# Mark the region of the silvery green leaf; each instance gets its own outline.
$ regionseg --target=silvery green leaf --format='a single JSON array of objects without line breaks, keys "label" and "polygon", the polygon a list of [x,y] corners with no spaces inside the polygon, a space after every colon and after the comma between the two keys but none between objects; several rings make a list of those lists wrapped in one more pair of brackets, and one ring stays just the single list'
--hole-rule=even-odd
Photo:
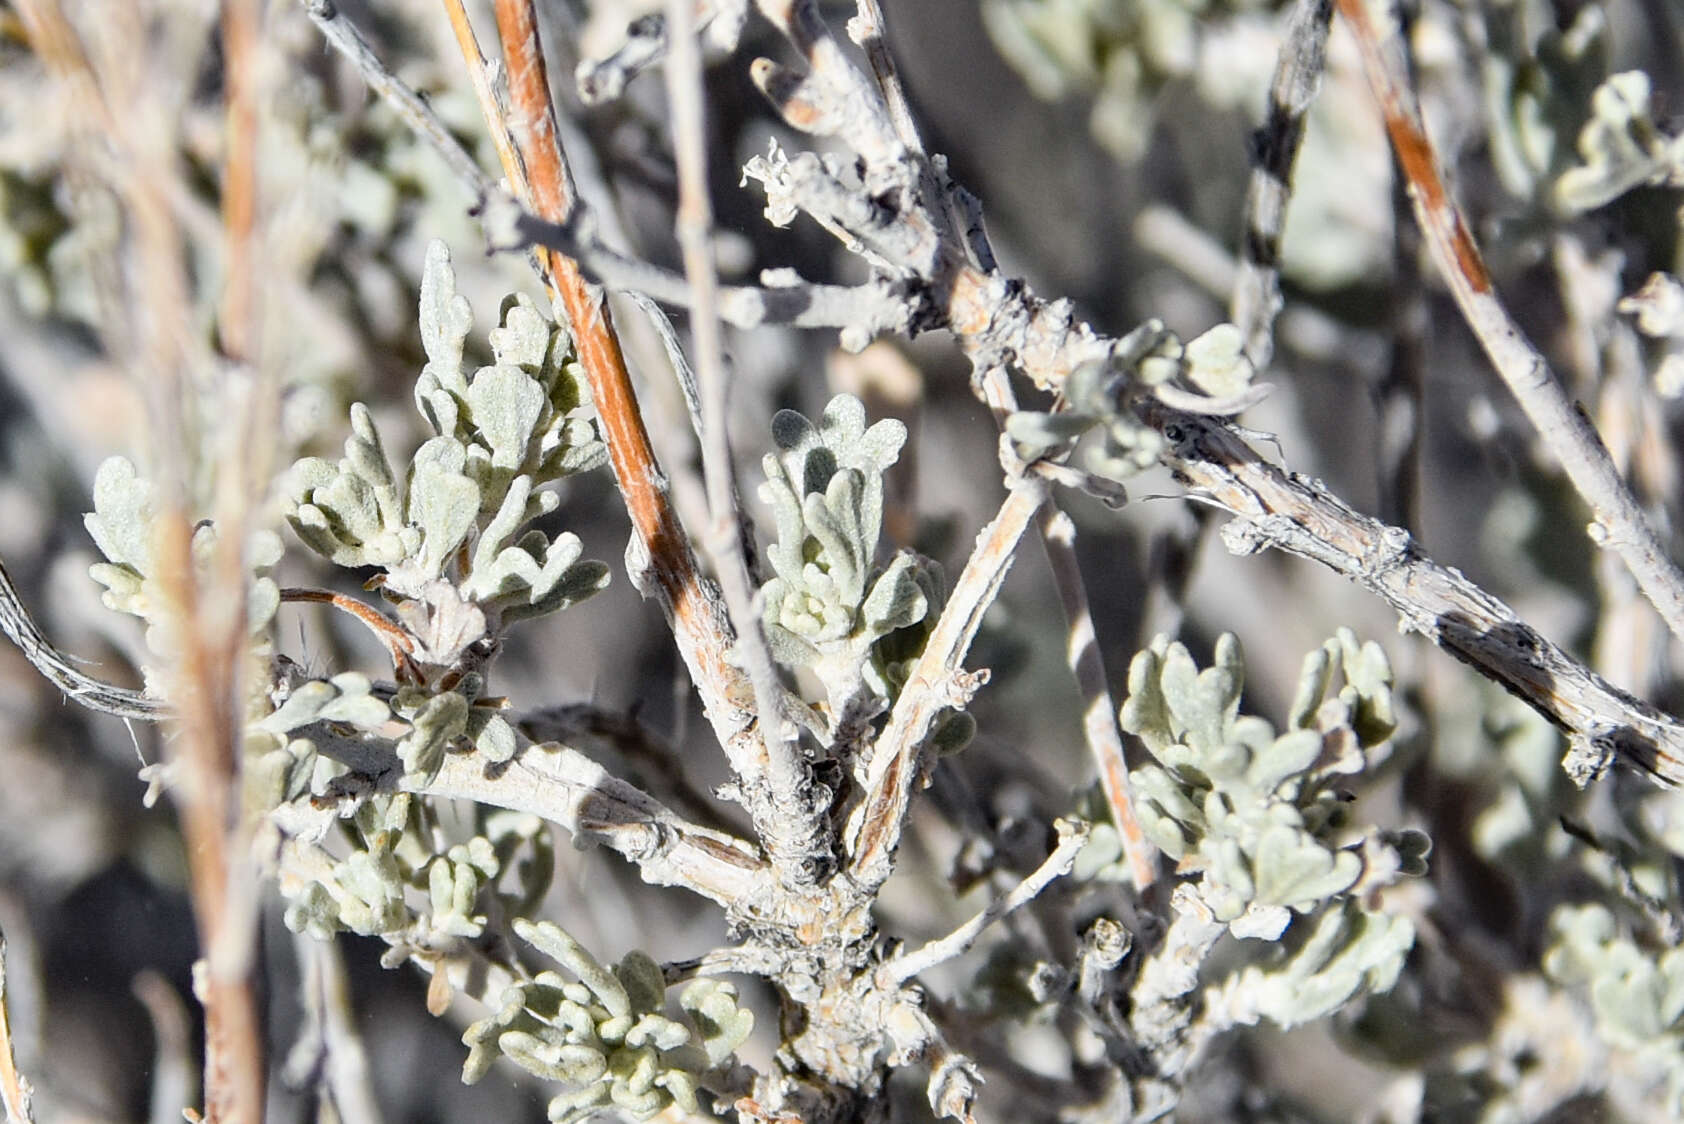
[{"label": "silvery green leaf", "polygon": [[390,525],[403,522],[402,506],[396,479],[392,472],[371,415],[363,403],[352,403],[349,416],[352,433],[345,443],[345,458],[340,471],[350,471],[367,483],[379,507],[382,520]]},{"label": "silvery green leaf", "polygon": [[1564,173],[1555,184],[1553,198],[1559,209],[1571,215],[1596,208],[1645,183],[1684,182],[1684,138],[1668,138],[1654,123],[1650,110],[1651,85],[1645,72],[1635,70],[1612,75],[1597,88],[1592,99],[1592,116],[1580,133],[1577,146],[1583,164]]},{"label": "silvery green leaf", "polygon": [[701,1110],[696,1093],[697,1085],[696,1079],[684,1069],[668,1069],[656,1079],[668,1092],[677,1106],[686,1114],[694,1115]]},{"label": "silvery green leaf", "polygon": [[631,1013],[630,999],[625,989],[613,973],[606,969],[568,933],[559,926],[547,921],[536,923],[517,917],[513,922],[514,930],[519,937],[569,970],[585,985],[612,1016],[623,1016]]},{"label": "silvery green leaf", "polygon": [[626,954],[613,970],[628,995],[632,1010],[638,1012],[653,1012],[661,1009],[665,1001],[666,983],[660,968],[647,954],[635,949]]},{"label": "silvery green leaf", "polygon": [[1204,393],[1214,398],[1231,398],[1245,391],[1256,373],[1244,352],[1244,336],[1235,325],[1222,322],[1186,344],[1184,359],[1188,379]]},{"label": "silvery green leaf", "polygon": [[[317,760],[314,744],[306,739],[295,739],[283,742],[248,727],[245,750],[250,789],[264,808],[276,808],[285,803],[309,795]],[[261,748],[266,739],[274,746],[267,750]]]},{"label": "silvery green leaf", "polygon": [[339,696],[339,690],[330,683],[322,681],[312,681],[297,686],[280,706],[256,725],[258,729],[279,735],[315,721],[326,704]]},{"label": "silvery green leaf", "polygon": [[1246,773],[1247,780],[1261,792],[1273,792],[1290,778],[1303,774],[1313,766],[1322,752],[1322,737],[1314,730],[1295,730],[1275,739],[1251,761]]},{"label": "silvery green leaf", "polygon": [[150,573],[152,562],[151,536],[155,522],[151,485],[140,478],[132,462],[120,456],[112,456],[102,462],[96,473],[93,488],[94,513],[84,516],[85,526],[108,561],[128,566],[142,575]]},{"label": "silvery green leaf", "polygon": [[466,449],[452,437],[440,436],[429,440],[418,449],[412,461],[409,485],[410,517],[419,527],[423,536],[421,563],[423,575],[430,578],[438,576],[447,558],[459,546],[473,526],[480,507],[480,489],[462,472],[466,462]]},{"label": "silvery green leaf", "polygon": [[1620,300],[1618,308],[1621,313],[1635,316],[1637,329],[1645,335],[1657,339],[1684,339],[1684,282],[1672,274],[1658,271],[1650,274],[1639,291]]},{"label": "silvery green leaf", "polygon": [[483,915],[471,913],[483,884],[480,874],[469,864],[438,856],[428,866],[428,891],[434,929],[449,936],[464,938],[476,938],[483,934],[487,918]]},{"label": "silvery green leaf", "polygon": [[488,595],[477,591],[494,565],[496,556],[526,518],[528,500],[532,489],[532,477],[520,474],[511,480],[497,512],[481,533],[474,551],[469,578],[463,589],[474,588],[473,596],[482,600]]},{"label": "silvery green leaf", "polygon": [[1163,353],[1166,347],[1174,347],[1178,356],[1178,341],[1161,320],[1154,318],[1142,322],[1116,343],[1112,352],[1112,362],[1120,366],[1129,367],[1137,365],[1146,358]]},{"label": "silvery green leaf", "polygon": [[1229,931],[1235,938],[1268,941],[1278,940],[1291,922],[1293,912],[1285,907],[1264,905],[1253,901],[1241,915],[1229,923]]},{"label": "silvery green leaf", "polygon": [[546,433],[542,439],[538,473],[544,478],[557,479],[594,469],[608,463],[607,446],[599,439],[594,422],[583,419],[558,420]]},{"label": "silvery green leaf", "polygon": [[1171,724],[1169,709],[1161,688],[1160,678],[1164,654],[1169,644],[1168,638],[1160,634],[1149,648],[1138,652],[1130,663],[1128,678],[1128,694],[1120,710],[1120,725],[1126,731],[1140,737],[1154,756],[1161,756],[1161,751],[1175,741],[1177,735]]},{"label": "silvery green leaf", "polygon": [[946,757],[962,751],[974,738],[978,727],[976,720],[968,711],[955,711],[939,721],[927,740],[928,747],[938,757]]},{"label": "silvery green leaf", "polygon": [[885,635],[893,630],[909,626],[923,619],[928,609],[928,602],[918,578],[919,565],[917,557],[909,552],[901,552],[876,580],[861,606],[860,616],[867,635],[873,638]]},{"label": "silvery green leaf", "polygon": [[1601,1020],[1629,1041],[1639,1043],[1649,1042],[1679,1029],[1684,1018],[1684,952],[1674,947],[1654,958],[1635,956],[1614,971],[1606,971],[1593,980],[1590,993],[1593,1007]]},{"label": "silvery green leaf", "polygon": [[413,730],[396,745],[397,752],[404,765],[406,775],[428,782],[436,776],[451,742],[465,734],[470,701],[454,691],[431,696],[409,720]]},{"label": "silvery green leaf", "polygon": [[1033,457],[1061,447],[1078,438],[1096,425],[1099,420],[1095,415],[1073,411],[1054,413],[1020,411],[1007,416],[1006,433]]},{"label": "silvery green leaf", "polygon": [[1358,645],[1354,632],[1341,627],[1335,636],[1342,656],[1342,667],[1347,686],[1341,697],[1348,692],[1353,718],[1352,725],[1364,747],[1377,745],[1391,736],[1398,725],[1392,699],[1393,674],[1383,649],[1372,640]]},{"label": "silvery green leaf", "polygon": [[407,925],[409,917],[403,898],[404,882],[390,854],[379,854],[369,851],[354,851],[335,867],[335,880],[346,896],[336,896],[341,920],[348,929],[369,937]]},{"label": "silvery green leaf", "polygon": [[651,1046],[660,1051],[674,1050],[689,1041],[690,1031],[683,1025],[652,1011],[641,1016],[625,1036],[625,1043],[632,1047]]},{"label": "silvery green leaf", "polygon": [[538,369],[542,367],[549,352],[553,328],[550,322],[536,307],[526,294],[519,293],[506,300],[502,315],[502,325],[488,332],[488,340],[497,364]]},{"label": "silvery green leaf", "polygon": [[[546,591],[529,600],[503,604],[502,610],[503,620],[508,621],[531,618],[562,610],[580,602],[607,587],[612,576],[607,564],[592,559],[565,567]],[[547,560],[539,581],[546,584],[552,571]]]},{"label": "silvery green leaf", "polygon": [[695,1024],[711,1064],[717,1066],[727,1060],[748,1038],[755,1024],[752,1012],[738,1005],[734,985],[709,977],[704,977],[691,983],[680,994],[680,1004]]},{"label": "silvery green leaf", "polygon": [[[671,1102],[670,1096],[662,1089],[652,1087],[636,1092],[625,1081],[617,1080],[610,1087],[610,1100],[615,1106],[639,1120],[646,1120],[665,1109]],[[650,1079],[652,1084],[653,1078],[652,1073]]]},{"label": "silvery green leaf", "polygon": [[1329,640],[1307,654],[1302,662],[1296,693],[1288,711],[1287,726],[1292,729],[1308,729],[1313,727],[1316,712],[1326,697],[1332,681],[1338,647],[1336,642]]},{"label": "silvery green leaf", "polygon": [[1124,480],[1155,465],[1165,444],[1155,430],[1113,421],[1107,427],[1104,441],[1087,447],[1082,456],[1089,470],[1097,475],[1116,480]]},{"label": "silvery green leaf", "polygon": [[360,476],[343,471],[326,486],[315,490],[311,496],[312,503],[331,520],[340,539],[348,544],[363,545],[376,538],[384,529],[384,521],[372,486]]},{"label": "silvery green leaf", "polygon": [[337,903],[324,887],[312,881],[300,891],[290,897],[283,914],[283,922],[290,931],[305,934],[319,941],[329,941],[344,928],[340,923]]},{"label": "silvery green leaf", "polygon": [[1255,965],[1244,969],[1225,983],[1224,990],[1244,997],[1244,1002],[1279,1026],[1289,1029],[1331,1014],[1360,993],[1386,992],[1393,986],[1415,936],[1409,920],[1365,911],[1350,901],[1343,907],[1322,913],[1299,949],[1280,967],[1266,969]]},{"label": "silvery green leaf", "polygon": [[1225,729],[1237,710],[1243,679],[1243,662],[1237,641],[1228,633],[1218,640],[1215,665],[1200,672],[1185,647],[1178,643],[1171,644],[1164,655],[1160,678],[1163,697],[1172,717],[1174,727],[1184,732],[1192,743],[1202,749],[1211,749],[1223,745]]},{"label": "silvery green leaf", "polygon": [[535,1035],[519,1031],[506,1031],[498,1037],[498,1046],[510,1060],[538,1076],[548,1080],[580,1085],[596,1082],[608,1071],[608,1061],[600,1050],[590,1045],[567,1042],[547,1042]]},{"label": "silvery green leaf", "polygon": [[[764,624],[769,645],[774,659],[783,666],[794,667],[809,666],[821,658],[817,648],[797,634],[782,626],[777,619],[768,619]],[[768,599],[767,608],[768,614],[776,612],[772,600]]]},{"label": "silvery green leaf", "polygon": [[463,400],[455,394],[440,387],[436,376],[429,370],[423,372],[418,378],[414,392],[415,401],[418,410],[438,436],[459,436]]},{"label": "silvery green leaf", "polygon": [[1257,900],[1264,903],[1306,908],[1348,889],[1361,874],[1361,860],[1349,851],[1331,851],[1305,832],[1281,825],[1265,832],[1253,850]]},{"label": "silvery green leaf", "polygon": [[528,446],[547,402],[543,388],[527,373],[515,366],[498,365],[479,369],[469,387],[467,398],[470,407],[473,424],[489,446],[492,466],[511,471],[518,469],[526,459]]},{"label": "silvery green leaf", "polygon": [[809,494],[803,505],[803,520],[810,535],[818,542],[820,550],[817,562],[835,585],[840,605],[851,607],[857,605],[863,593],[869,548],[857,536],[859,528],[856,518],[862,485],[860,475],[852,471],[842,471],[831,478],[829,490],[825,495]]},{"label": "silvery green leaf", "polygon": [[548,1102],[546,1110],[547,1117],[551,1124],[572,1124],[584,1120],[609,1104],[610,1086],[598,1081],[579,1090],[558,1095]]},{"label": "silvery green leaf", "polygon": [[472,310],[466,298],[458,293],[448,249],[443,242],[435,240],[427,248],[420,290],[419,319],[423,345],[429,360],[427,365],[444,388],[461,393],[467,388],[462,384],[461,363],[466,338],[472,327]]},{"label": "silvery green leaf", "polygon": [[1054,417],[1071,417],[1087,415],[1094,419],[1116,411],[1117,388],[1122,379],[1111,362],[1104,360],[1087,360],[1077,366],[1066,380],[1063,393],[1071,409]]},{"label": "silvery green leaf", "polygon": [[295,497],[306,497],[315,489],[327,486],[339,475],[340,468],[322,458],[306,457],[294,463],[288,471],[285,480],[286,494]]},{"label": "silvery green leaf", "polygon": [[129,566],[109,563],[95,563],[89,567],[89,575],[107,588],[101,597],[102,603],[115,611],[128,613],[145,617],[149,609],[149,600],[143,595],[144,581],[141,575]]},{"label": "silvery green leaf", "polygon": [[476,750],[492,764],[504,764],[513,758],[519,746],[513,727],[499,715],[491,714],[485,718],[479,731],[473,735]]}]

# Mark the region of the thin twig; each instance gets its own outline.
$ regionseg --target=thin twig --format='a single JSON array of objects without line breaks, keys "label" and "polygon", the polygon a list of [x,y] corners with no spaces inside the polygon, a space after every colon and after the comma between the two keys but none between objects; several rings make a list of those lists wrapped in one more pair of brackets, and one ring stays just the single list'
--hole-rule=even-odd
[{"label": "thin twig", "polygon": [[[491,67],[481,49],[462,0],[443,0],[460,51],[467,69],[470,83],[491,136],[494,147],[511,189],[518,196],[524,198],[529,194],[512,133],[509,129],[506,108],[500,101],[492,82]],[[457,148],[453,137],[441,127],[437,132],[423,134],[437,145],[442,142]],[[475,172],[479,171],[478,164],[470,159]]]},{"label": "thin twig", "polygon": [[414,638],[407,631],[372,607],[353,598],[335,592],[306,588],[289,587],[280,590],[281,603],[319,603],[328,604],[356,618],[369,628],[386,648],[396,670],[402,674],[413,667]]},{"label": "thin twig", "polygon": [[621,97],[632,80],[646,70],[662,61],[668,53],[668,20],[655,13],[650,13],[631,22],[627,29],[625,42],[603,59],[582,59],[575,71],[575,79],[580,98],[587,105],[598,105]]},{"label": "thin twig", "polygon": [[1272,359],[1274,322],[1282,306],[1279,275],[1280,245],[1291,191],[1293,167],[1302,142],[1305,117],[1319,89],[1325,64],[1325,52],[1333,0],[1299,0],[1289,21],[1272,80],[1264,123],[1253,135],[1253,167],[1247,192],[1239,280],[1233,290],[1229,316],[1244,335],[1244,353],[1258,372],[1266,369]]},{"label": "thin twig", "polygon": [[221,199],[226,238],[227,259],[219,328],[224,349],[235,359],[247,362],[255,349],[257,302],[255,298],[253,260],[256,250],[257,191],[256,158],[258,139],[257,91],[258,69],[256,61],[259,14],[257,5],[249,0],[225,0],[222,6],[222,30],[225,84],[227,153]]},{"label": "thin twig", "polygon": [[[380,1124],[382,1119],[366,1052],[359,1031],[347,973],[338,943],[319,940],[306,933],[296,933],[292,945],[302,968],[302,1005],[309,1014],[305,1032],[313,1040],[301,1043],[309,1052],[307,1077],[313,1076],[320,1097],[330,1104],[341,1124]],[[291,1069],[299,1051],[296,1046],[287,1063]]]},{"label": "thin twig", "polygon": [[922,748],[939,714],[947,708],[963,709],[988,678],[988,671],[964,672],[962,663],[988,606],[992,604],[1011,565],[1019,540],[1048,494],[1045,482],[1026,476],[1014,482],[998,514],[978,536],[977,543],[890,714],[889,722],[875,741],[866,768],[865,794],[850,820],[845,837],[852,879],[871,891],[889,877],[913,790],[922,772]]},{"label": "thin twig", "polygon": [[633,714],[604,708],[587,702],[544,707],[510,718],[518,729],[536,743],[557,742],[578,747],[583,739],[602,743],[632,765],[633,774],[645,777],[656,795],[673,803],[683,814],[704,826],[731,834],[747,836],[749,830],[726,812],[730,809],[696,786],[681,767],[681,755],[674,741],[658,735]]},{"label": "thin twig", "polygon": [[445,160],[451,172],[479,203],[495,192],[495,185],[454,138],[432,110],[407,85],[396,79],[378,58],[358,28],[329,0],[301,0],[308,15],[329,42],[351,62],[372,90],[389,103],[411,129],[428,141]]},{"label": "thin twig", "polygon": [[146,1011],[154,1039],[151,1078],[149,1124],[180,1124],[193,1102],[200,1079],[193,1048],[193,1021],[182,997],[167,979],[153,969],[143,969],[133,980],[130,992]]},{"label": "thin twig", "polygon": [[[577,200],[562,220],[538,216],[515,200],[529,198],[525,167],[517,154],[506,111],[491,83],[487,64],[460,0],[444,0],[475,93],[514,197],[510,198],[481,169],[422,97],[388,70],[350,19],[328,0],[300,0],[324,36],[357,69],[369,87],[438,152],[481,215],[489,242],[496,250],[521,250],[533,245],[555,250],[575,260],[594,280],[613,289],[639,291],[671,306],[690,307],[691,292],[684,276],[619,252],[596,235],[594,213]],[[826,285],[801,280],[790,271],[777,271],[763,286],[726,286],[718,289],[717,314],[743,330],[776,323],[817,329],[863,326],[871,333],[907,330],[905,304],[895,286],[879,279],[857,285]]]},{"label": "thin twig", "polygon": [[887,44],[885,18],[879,0],[857,0],[857,14],[848,24],[849,36],[864,50],[896,134],[910,151],[922,154],[923,145],[892,55]]},{"label": "thin twig", "polygon": [[1403,68],[1371,19],[1363,0],[1338,0],[1340,10],[1356,37],[1370,84],[1379,101],[1394,151],[1410,182],[1416,215],[1433,256],[1468,325],[1527,416],[1592,511],[1591,541],[1619,553],[1676,638],[1684,639],[1684,579],[1614,465],[1588,416],[1566,396],[1554,372],[1512,319],[1496,291],[1465,218],[1447,190]]},{"label": "thin twig", "polygon": [[1067,621],[1066,657],[1083,698],[1083,732],[1095,761],[1101,785],[1126,854],[1136,889],[1143,893],[1157,881],[1157,848],[1147,839],[1136,815],[1118,721],[1118,710],[1110,692],[1085,589],[1075,551],[1075,524],[1065,513],[1048,502],[1037,517],[1043,543]]},{"label": "thin twig", "polygon": [[[1417,528],[1421,445],[1424,422],[1427,337],[1431,318],[1422,269],[1420,227],[1409,219],[1411,188],[1396,155],[1392,158],[1392,263],[1389,347],[1386,368],[1373,392],[1377,417],[1378,516],[1384,522],[1411,529]],[[1410,45],[1410,27],[1406,25],[1399,43],[1408,54],[1412,74],[1414,63]],[[1399,18],[1413,22],[1413,7],[1400,4]]]},{"label": "thin twig", "polygon": [[0,562],[0,627],[38,671],[72,699],[91,709],[129,719],[158,721],[170,714],[166,702],[135,690],[114,686],[80,672],[72,659],[64,654],[47,639],[29,613],[2,562]]},{"label": "thin twig", "polygon": [[1163,460],[1197,492],[1238,517],[1222,529],[1224,542],[1234,553],[1247,554],[1271,546],[1323,563],[1388,601],[1404,624],[1515,694],[1568,735],[1572,749],[1565,766],[1581,783],[1617,759],[1673,785],[1684,784],[1684,725],[1610,685],[1524,623],[1506,605],[1453,570],[1440,566],[1422,554],[1406,531],[1359,514],[1314,481],[1266,462],[1230,429],[1213,421],[1154,407],[1147,416],[1172,442]]},{"label": "thin twig", "polygon": [[[1037,514],[1037,523],[1067,624],[1066,657],[1083,699],[1083,729],[1116,830],[1122,840],[1136,888],[1143,893],[1157,881],[1157,850],[1145,836],[1135,811],[1115,702],[1112,698],[1075,548],[1075,526],[1069,517],[1048,501]],[[983,379],[984,394],[1003,429],[1005,418],[1017,408],[1016,398],[1002,371],[989,371]]]},{"label": "thin twig", "polygon": [[1089,833],[1087,825],[1076,821],[1060,820],[1056,824],[1059,842],[1051,854],[1035,871],[946,936],[929,942],[917,949],[885,962],[877,970],[878,985],[886,990],[902,984],[918,975],[967,952],[987,928],[1034,899],[1054,880],[1068,874]]},{"label": "thin twig", "polygon": [[718,280],[712,257],[712,207],[708,196],[701,60],[695,37],[693,0],[668,0],[667,16],[672,32],[666,74],[679,193],[675,228],[692,297],[690,322],[702,408],[701,448],[711,525],[707,539],[737,638],[736,654],[751,682],[767,766],[767,781],[778,817],[759,826],[766,829],[763,839],[773,859],[794,883],[811,883],[828,865],[832,846],[824,809],[816,800],[811,774],[799,752],[796,726],[784,718],[780,704],[781,686],[750,581],[730,440],[727,387],[716,303]]}]

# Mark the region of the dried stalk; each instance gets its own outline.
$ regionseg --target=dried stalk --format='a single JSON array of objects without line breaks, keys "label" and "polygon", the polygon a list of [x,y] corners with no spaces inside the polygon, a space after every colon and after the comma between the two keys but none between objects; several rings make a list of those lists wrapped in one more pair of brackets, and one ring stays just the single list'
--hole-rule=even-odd
[{"label": "dried stalk", "polygon": [[1069,873],[1080,850],[1087,841],[1089,830],[1085,824],[1060,820],[1057,825],[1059,841],[1053,851],[1036,870],[950,933],[882,964],[877,970],[877,979],[884,988],[903,984],[919,975],[968,951],[989,926],[1033,900],[1055,880]]},{"label": "dried stalk", "polygon": [[682,886],[733,910],[752,912],[753,903],[763,901],[774,882],[767,866],[752,846],[728,834],[689,823],[634,786],[613,776],[582,753],[557,743],[526,746],[506,767],[490,770],[471,754],[447,754],[437,776],[424,783],[405,782],[402,764],[392,748],[336,736],[330,729],[311,727],[312,735],[322,753],[344,764],[378,791],[405,791],[442,799],[461,799],[538,816],[569,831],[584,843],[599,843],[618,852],[639,867],[642,877],[652,884]]},{"label": "dried stalk", "polygon": [[245,834],[237,819],[239,712],[246,637],[244,568],[238,561],[244,538],[239,528],[225,528],[207,588],[193,569],[185,482],[192,474],[180,455],[193,448],[187,366],[202,359],[189,330],[189,287],[179,255],[180,239],[168,199],[173,154],[162,150],[156,100],[149,90],[118,85],[131,70],[114,62],[115,44],[145,42],[138,12],[117,5],[101,9],[101,56],[91,57],[55,3],[31,0],[19,9],[44,62],[86,115],[88,132],[117,147],[127,171],[112,187],[123,201],[131,226],[137,276],[147,298],[132,303],[145,311],[137,329],[140,340],[111,340],[112,354],[132,353],[146,383],[157,458],[160,503],[155,534],[156,579],[162,592],[162,618],[173,625],[179,654],[166,688],[177,720],[169,743],[185,771],[177,795],[187,847],[192,900],[207,970],[203,1000],[206,1017],[205,1115],[212,1124],[241,1124],[261,1120],[265,1077],[260,1023],[254,989],[251,879],[246,876]]},{"label": "dried stalk", "polygon": [[[1158,849],[1146,838],[1135,811],[1116,707],[1111,694],[1079,564],[1075,552],[1075,524],[1050,501],[1037,512],[1037,525],[1065,616],[1067,630],[1066,657],[1083,699],[1083,730],[1115,826],[1121,838],[1136,888],[1144,894],[1157,880]],[[983,381],[983,391],[1003,430],[1006,417],[1018,407],[1005,373],[991,370]],[[1010,456],[1010,445],[1002,441],[1002,457]]]}]

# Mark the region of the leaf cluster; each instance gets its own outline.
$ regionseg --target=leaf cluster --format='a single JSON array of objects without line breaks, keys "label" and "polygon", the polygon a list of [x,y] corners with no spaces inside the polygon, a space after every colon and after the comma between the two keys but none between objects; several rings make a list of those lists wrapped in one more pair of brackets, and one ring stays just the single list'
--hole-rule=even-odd
[{"label": "leaf cluster", "polygon": [[753,1029],[753,1013],[737,1005],[734,986],[711,978],[695,980],[680,992],[679,1003],[684,1021],[664,1015],[666,982],[657,963],[635,949],[610,968],[604,966],[559,925],[516,919],[515,933],[566,969],[572,979],[549,969],[506,990],[499,1011],[469,1026],[462,1039],[471,1050],[463,1068],[463,1080],[471,1084],[481,1079],[501,1056],[540,1078],[576,1087],[549,1101],[548,1118],[560,1124],[584,1119],[604,1109],[617,1109],[642,1121],[673,1106],[692,1114],[699,1110],[698,1094],[704,1074],[726,1065]]}]

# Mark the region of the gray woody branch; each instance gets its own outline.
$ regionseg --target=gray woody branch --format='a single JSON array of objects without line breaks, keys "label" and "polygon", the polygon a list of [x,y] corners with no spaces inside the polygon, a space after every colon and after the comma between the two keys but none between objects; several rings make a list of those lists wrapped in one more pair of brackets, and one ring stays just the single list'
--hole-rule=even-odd
[{"label": "gray woody branch", "polygon": [[[1426,558],[1403,531],[1360,515],[1319,486],[1267,463],[1228,426],[1142,398],[1136,405],[1142,421],[1167,436],[1164,464],[1246,521],[1228,533],[1229,545],[1250,550],[1273,545],[1329,565],[1389,601],[1408,625],[1525,701],[1568,734],[1572,748],[1566,767],[1581,781],[1618,758],[1667,783],[1684,784],[1684,725],[1610,685],[1518,619],[1509,607],[1456,572]],[[885,261],[895,275],[921,278],[920,305],[908,318],[921,328],[944,327],[953,332],[978,371],[1004,364],[1019,370],[1044,389],[1057,390],[1081,362],[1107,359],[1116,344],[1076,319],[1068,302],[1042,301],[1022,284],[968,264],[960,247],[939,235],[943,223],[909,190],[894,200],[846,183],[816,156],[758,162],[768,193],[768,213],[807,212]],[[829,51],[804,51],[812,68],[780,102],[792,124],[838,135],[864,156],[863,183],[884,182],[890,173],[872,165],[894,152],[883,113],[854,116],[840,110],[858,99],[859,75]],[[903,814],[905,805],[887,797],[909,770],[878,768],[866,800],[885,815]],[[851,837],[876,850],[899,832],[886,824],[861,824]],[[814,33],[810,4],[797,2],[787,8],[794,38]],[[962,659],[962,645],[942,654]],[[953,671],[931,688],[953,683]]]},{"label": "gray woody branch", "polygon": [[689,823],[634,786],[614,776],[582,753],[557,743],[527,745],[505,766],[490,766],[473,754],[447,754],[436,776],[422,785],[404,781],[404,768],[391,744],[343,738],[320,725],[308,728],[308,735],[320,752],[350,767],[354,776],[378,791],[407,791],[435,798],[469,800],[489,806],[534,814],[569,831],[581,842],[605,845],[637,865],[646,882],[682,886],[733,910],[735,916],[769,889],[769,867],[749,846],[727,834]]}]

